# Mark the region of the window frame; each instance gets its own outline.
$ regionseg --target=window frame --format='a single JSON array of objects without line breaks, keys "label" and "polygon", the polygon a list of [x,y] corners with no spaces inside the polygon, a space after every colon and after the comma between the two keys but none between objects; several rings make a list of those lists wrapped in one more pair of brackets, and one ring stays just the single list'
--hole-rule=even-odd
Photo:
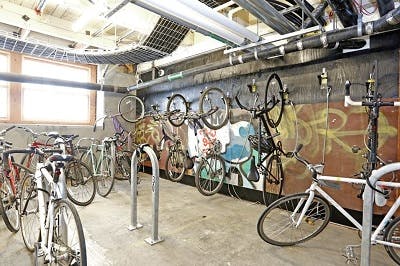
[{"label": "window frame", "polygon": [[[23,106],[22,102],[23,92],[23,83],[17,83],[11,82],[9,86],[9,108],[8,119],[0,119],[0,122],[9,123],[27,124],[50,125],[66,125],[70,126],[79,125],[93,125],[95,121],[96,111],[96,91],[90,90],[89,93],[89,121],[81,122],[76,122],[44,120],[37,121],[23,120],[22,115]],[[89,70],[89,82],[93,83],[96,82],[97,67],[93,65],[82,65],[78,64],[61,62],[52,60],[38,58],[27,55],[18,54],[10,52],[9,53],[0,51],[2,53],[9,54],[9,72],[18,74],[22,74],[22,63],[25,58],[29,58],[29,60],[41,61],[53,64],[64,65],[64,66],[81,68]]]},{"label": "window frame", "polygon": [[[11,99],[11,95],[10,82],[7,82],[6,80],[7,86],[6,85],[7,95],[8,98],[7,101],[8,101],[7,108],[7,113],[6,117],[0,117],[0,122],[6,122],[9,120],[10,120],[10,109],[11,103],[10,105]],[[10,54],[11,53],[7,52],[0,51],[0,55],[5,56],[6,56],[7,60],[6,58],[7,63],[7,67],[6,71],[9,72],[10,70],[10,64],[11,60],[10,58]]]}]

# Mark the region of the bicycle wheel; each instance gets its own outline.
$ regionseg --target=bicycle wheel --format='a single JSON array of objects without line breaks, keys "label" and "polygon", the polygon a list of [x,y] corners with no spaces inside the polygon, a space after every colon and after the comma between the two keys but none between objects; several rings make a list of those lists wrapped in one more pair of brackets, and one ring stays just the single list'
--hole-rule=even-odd
[{"label": "bicycle wheel", "polygon": [[271,203],[278,199],[281,195],[283,187],[284,177],[283,169],[281,160],[279,156],[274,153],[269,159],[266,167],[264,172],[263,185],[263,197],[264,203],[267,207]]},{"label": "bicycle wheel", "polygon": [[100,168],[101,172],[97,177],[97,191],[100,196],[104,197],[108,196],[112,189],[114,184],[115,170],[113,164],[112,159],[110,155],[104,155],[104,157],[99,168]]},{"label": "bicycle wheel", "polygon": [[[385,231],[385,235],[384,237],[385,241],[397,244],[400,244],[400,217],[397,217],[388,225]],[[395,247],[384,245],[385,249],[391,258],[399,265],[400,263],[400,249]]]},{"label": "bicycle wheel", "polygon": [[145,110],[143,102],[141,99],[133,95],[125,95],[119,102],[118,107],[118,111],[121,116],[125,121],[129,122],[134,123],[143,118],[144,114],[144,110]]},{"label": "bicycle wheel", "polygon": [[209,114],[205,116],[202,116],[202,120],[208,128],[216,130],[221,128],[227,123],[228,119],[228,108],[229,108],[227,99],[224,93],[221,89],[217,88],[207,88],[201,95],[199,103],[200,114]]},{"label": "bicycle wheel", "polygon": [[269,111],[266,114],[268,123],[270,127],[275,128],[278,126],[281,120],[283,112],[283,101],[282,96],[283,88],[281,80],[277,74],[273,73],[269,78],[267,82],[265,94],[265,109]]},{"label": "bicycle wheel", "polygon": [[82,206],[86,206],[92,202],[95,196],[96,192],[96,183],[92,173],[89,168],[86,164],[79,160],[74,160],[66,166],[65,173],[66,180],[67,194],[68,198],[75,204]]},{"label": "bicycle wheel", "polygon": [[9,231],[13,232],[17,232],[20,228],[18,208],[18,200],[17,195],[13,193],[13,189],[9,178],[1,174],[0,179],[0,211],[5,224]]},{"label": "bicycle wheel", "polygon": [[176,182],[180,181],[183,177],[186,169],[185,168],[185,161],[186,157],[185,153],[181,150],[173,150],[175,151],[170,151],[167,158],[165,168],[166,173],[168,178],[173,181]]},{"label": "bicycle wheel", "polygon": [[50,253],[57,263],[59,265],[87,265],[86,246],[83,230],[80,218],[74,205],[65,200],[59,200],[55,205],[53,216],[54,225],[53,234],[53,246]]},{"label": "bicycle wheel", "polygon": [[167,111],[170,115],[168,117],[169,122],[174,126],[177,127],[181,126],[184,122],[185,118],[184,115],[186,115],[188,110],[188,105],[186,100],[183,95],[179,94],[174,94],[173,96],[168,99],[167,107]]},{"label": "bicycle wheel", "polygon": [[131,181],[130,177],[131,171],[131,162],[132,152],[130,151],[124,151],[122,152],[117,152],[116,157],[116,158],[115,179],[120,180],[129,180],[130,183]]},{"label": "bicycle wheel", "polygon": [[203,159],[200,163],[197,171],[195,177],[195,182],[196,186],[200,193],[206,196],[214,195],[216,193],[221,189],[225,175],[225,163],[221,156],[217,155],[210,155]]},{"label": "bicycle wheel", "polygon": [[22,237],[26,247],[29,251],[33,252],[35,249],[35,243],[39,240],[40,232],[39,204],[38,199],[37,188],[36,184],[33,180],[32,175],[27,175],[23,180],[21,186],[21,195],[20,214],[19,218],[20,220]]},{"label": "bicycle wheel", "polygon": [[267,207],[260,217],[257,224],[257,230],[260,237],[269,244],[280,246],[291,246],[303,242],[316,236],[325,228],[329,221],[330,217],[330,208],[326,200],[316,194],[312,200],[312,201],[298,227],[295,226],[306,202],[310,195],[308,192],[286,196],[276,201]]}]

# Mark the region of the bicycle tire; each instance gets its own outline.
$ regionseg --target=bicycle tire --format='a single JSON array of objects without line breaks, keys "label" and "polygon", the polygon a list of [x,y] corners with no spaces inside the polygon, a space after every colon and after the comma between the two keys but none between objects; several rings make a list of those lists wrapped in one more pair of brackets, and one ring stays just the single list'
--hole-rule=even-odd
[{"label": "bicycle tire", "polygon": [[267,207],[271,203],[280,198],[282,193],[284,180],[284,174],[281,160],[279,156],[274,154],[269,158],[264,175],[263,182],[263,197],[264,203]]},{"label": "bicycle tire", "polygon": [[[331,212],[328,202],[318,195],[315,195],[309,208],[299,227],[295,228],[293,222],[296,221],[297,217],[293,219],[291,216],[300,200],[303,200],[303,205],[309,197],[310,193],[301,193],[282,197],[267,207],[260,217],[257,224],[257,231],[260,237],[267,243],[278,246],[292,246],[306,241],[316,236],[326,227],[329,222]],[[303,208],[301,206],[295,215],[298,216],[302,212]],[[284,235],[289,229],[288,235],[286,238]],[[296,237],[297,234],[297,239],[289,239],[289,237]],[[309,233],[305,231],[311,231]]]},{"label": "bicycle tire", "polygon": [[19,231],[20,226],[18,206],[18,202],[17,197],[13,192],[11,183],[8,177],[4,177],[1,173],[0,190],[0,209],[1,215],[6,226],[9,231],[14,233]]},{"label": "bicycle tire", "polygon": [[269,111],[266,113],[268,125],[273,128],[275,128],[279,125],[282,118],[283,110],[283,101],[282,97],[283,87],[282,82],[279,76],[275,73],[272,73],[268,79],[266,87],[265,96],[265,109]]},{"label": "bicycle tire", "polygon": [[113,169],[113,161],[110,155],[104,155],[103,162],[100,163],[103,164],[103,171],[96,177],[97,185],[97,191],[99,195],[103,197],[107,197],[110,193],[113,187],[115,178],[115,169]]},{"label": "bicycle tire", "polygon": [[122,152],[117,152],[116,157],[116,158],[115,179],[120,180],[127,180],[131,183],[130,173],[131,175],[131,159],[133,152],[129,151],[124,151]]},{"label": "bicycle tire", "polygon": [[216,194],[222,187],[225,175],[225,163],[223,159],[220,155],[209,155],[201,161],[196,172],[195,179],[195,184],[197,188],[200,193],[206,196],[210,196]]},{"label": "bicycle tire", "polygon": [[[206,116],[202,116],[202,120],[205,125],[209,128],[215,130],[222,128],[226,124],[228,120],[228,115],[229,109],[228,111],[229,106],[228,101],[224,93],[221,89],[217,88],[207,88],[201,95],[199,102],[199,109],[201,114],[205,114],[211,112],[211,114]],[[217,110],[213,113],[212,110]]]},{"label": "bicycle tire", "polygon": [[[53,217],[54,221],[53,238],[52,240],[54,244],[51,250],[51,254],[53,258],[57,258],[56,262],[62,265],[61,260],[65,260],[66,265],[76,265],[87,266],[86,244],[83,229],[79,215],[74,205],[66,200],[62,199],[55,203]],[[58,227],[63,224],[63,229]],[[76,232],[70,232],[75,228]],[[67,232],[67,236],[63,234]]]},{"label": "bicycle tire", "polygon": [[79,160],[74,160],[66,165],[65,169],[65,173],[67,193],[67,197],[75,204],[81,206],[86,206],[90,204],[94,199],[96,192],[96,183],[91,170],[86,164]]},{"label": "bicycle tire", "polygon": [[[385,234],[384,237],[385,241],[393,243],[400,244],[400,217],[396,217],[393,221],[392,220],[385,230]],[[390,246],[384,245],[386,251],[393,260],[399,265],[400,265],[400,249]]]},{"label": "bicycle tire", "polygon": [[167,176],[171,181],[178,182],[183,178],[186,168],[185,167],[185,163],[186,155],[183,151],[179,149],[180,150],[170,151],[169,153],[166,161],[165,168],[166,174]]},{"label": "bicycle tire", "polygon": [[35,249],[35,245],[38,241],[40,236],[40,228],[39,207],[36,183],[32,179],[32,175],[26,175],[21,184],[21,194],[20,213],[19,217],[20,221],[22,237],[25,245],[27,249],[32,253]]},{"label": "bicycle tire", "polygon": [[188,110],[188,105],[186,100],[183,95],[179,94],[175,94],[169,98],[167,104],[167,113],[169,114],[168,119],[168,120],[172,125],[176,127],[180,127],[184,122],[185,121],[185,117],[183,117],[187,114]]},{"label": "bicycle tire", "polygon": [[138,121],[144,117],[145,108],[142,100],[136,96],[134,95],[129,95],[129,94],[121,98],[121,99],[118,104],[118,111],[122,118],[126,121],[132,123],[134,123]]}]

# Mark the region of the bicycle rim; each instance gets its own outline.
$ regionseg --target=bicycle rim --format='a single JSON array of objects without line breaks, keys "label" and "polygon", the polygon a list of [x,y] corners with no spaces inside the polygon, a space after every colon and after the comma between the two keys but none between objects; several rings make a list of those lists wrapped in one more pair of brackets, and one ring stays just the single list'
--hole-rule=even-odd
[{"label": "bicycle rim", "polygon": [[316,236],[325,228],[329,221],[330,217],[330,209],[328,203],[324,199],[317,195],[315,195],[298,227],[296,224],[306,202],[309,196],[309,193],[301,193],[284,197],[276,201],[267,207],[260,217],[257,224],[257,230],[260,237],[269,244],[280,246],[291,246],[303,242]]},{"label": "bicycle rim", "polygon": [[181,126],[184,122],[185,118],[184,117],[187,113],[187,103],[185,97],[180,94],[174,94],[173,96],[168,99],[167,107],[167,111],[170,115],[168,117],[169,122],[174,126],[177,127]]},{"label": "bicycle rim", "polygon": [[220,156],[211,155],[201,161],[201,162],[195,176],[195,182],[196,186],[200,193],[206,196],[213,195],[219,191],[222,187],[225,174],[225,164],[223,160]]},{"label": "bicycle rim", "polygon": [[51,249],[52,257],[55,258],[58,265],[87,265],[86,246],[82,225],[78,214],[74,206],[66,200],[60,200],[55,206],[53,220],[54,218],[53,248]]},{"label": "bicycle rim", "polygon": [[22,237],[26,247],[29,251],[33,252],[35,249],[35,243],[39,240],[40,230],[39,206],[38,199],[36,183],[32,181],[32,176],[26,176],[23,181],[21,187],[21,195],[20,220]]},{"label": "bicycle rim", "polygon": [[216,130],[221,128],[227,123],[228,119],[228,108],[229,108],[228,104],[227,99],[223,91],[218,88],[209,88],[202,93],[200,99],[199,104],[200,114],[209,114],[202,117],[202,120],[208,128]]},{"label": "bicycle rim", "polygon": [[131,166],[131,162],[132,152],[126,151],[125,151],[121,153],[117,153],[116,158],[116,166],[115,179],[122,180],[129,180],[130,182]]},{"label": "bicycle rim", "polygon": [[79,160],[75,160],[67,165],[65,173],[66,179],[67,195],[70,200],[75,204],[82,206],[86,206],[92,202],[95,196],[96,190],[96,183],[90,170],[88,166]]},{"label": "bicycle rim", "polygon": [[267,84],[265,94],[265,110],[269,110],[266,114],[268,123],[270,127],[275,128],[279,125],[282,117],[283,111],[283,103],[282,94],[283,88],[281,80],[277,74],[273,73],[269,78]]},{"label": "bicycle rim", "polygon": [[110,156],[105,156],[102,163],[103,165],[103,169],[99,176],[97,176],[97,191],[100,196],[105,197],[111,192],[114,182],[114,169],[112,169],[113,165],[112,164],[112,160]]},{"label": "bicycle rim", "polygon": [[144,105],[141,99],[133,95],[125,95],[119,102],[118,107],[118,111],[121,115],[121,116],[125,121],[133,123],[143,118],[144,114],[144,109],[145,111]]},{"label": "bicycle rim", "polygon": [[19,199],[17,197],[13,192],[10,180],[7,178],[2,178],[0,190],[0,211],[4,221],[9,231],[13,232],[17,232],[20,227],[19,217],[18,204]]},{"label": "bicycle rim", "polygon": [[166,163],[166,167],[165,167],[168,178],[173,181],[176,182],[180,181],[183,178],[185,170],[186,170],[184,165],[186,157],[185,153],[181,150],[177,150],[177,151],[170,152],[167,158]]},{"label": "bicycle rim", "polygon": [[[385,241],[397,244],[400,244],[400,217],[398,217],[392,221],[387,227],[385,231]],[[393,260],[399,265],[400,263],[400,249],[395,247],[387,246],[385,244],[385,249],[386,251]]]},{"label": "bicycle rim", "polygon": [[264,174],[263,181],[263,196],[264,204],[267,206],[276,200],[281,196],[282,192],[284,179],[284,175],[281,160],[279,156],[275,154],[273,154],[268,161]]}]

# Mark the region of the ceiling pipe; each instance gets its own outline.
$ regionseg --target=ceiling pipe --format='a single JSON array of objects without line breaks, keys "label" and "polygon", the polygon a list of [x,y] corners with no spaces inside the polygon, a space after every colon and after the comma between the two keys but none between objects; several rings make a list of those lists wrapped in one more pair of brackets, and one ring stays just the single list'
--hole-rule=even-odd
[{"label": "ceiling pipe", "polygon": [[378,8],[380,16],[383,16],[387,14],[390,10],[394,9],[395,5],[393,0],[377,0],[378,6]]},{"label": "ceiling pipe", "polygon": [[[324,2],[320,4],[312,11],[312,15],[316,18],[319,19],[325,10],[328,5],[328,3],[329,2],[325,1]],[[311,18],[309,16],[304,22],[304,28],[307,28],[312,26],[315,25]]]},{"label": "ceiling pipe", "polygon": [[24,83],[37,84],[48,85],[68,87],[78,88],[91,90],[102,91],[113,92],[117,92],[121,93],[126,92],[126,88],[111,86],[113,85],[105,85],[94,83],[88,83],[72,81],[62,80],[58,79],[48,78],[33,76],[17,74],[5,72],[0,72],[0,79],[9,82]]},{"label": "ceiling pipe", "polygon": [[354,8],[348,0],[328,0],[329,4],[334,11],[337,16],[344,27],[348,27],[356,25],[358,16]]},{"label": "ceiling pipe", "polygon": [[[254,39],[254,33],[246,29],[247,33],[244,37],[241,31],[239,32],[230,28],[232,21],[225,17],[224,20],[218,16],[218,21],[214,19],[215,15],[220,14],[205,5],[201,7],[201,10],[195,10],[192,6],[194,2],[191,3],[190,7],[188,2],[183,2],[176,0],[163,1],[155,0],[131,0],[132,3],[165,17],[207,36],[209,36],[225,43],[239,45],[245,44],[248,38]],[[208,10],[206,14],[202,13],[204,10]],[[240,25],[236,25],[237,28]]]},{"label": "ceiling pipe", "polygon": [[317,35],[303,38],[299,40],[293,41],[281,46],[263,50],[257,53],[248,53],[208,64],[197,67],[172,74],[153,80],[128,87],[129,91],[142,89],[162,83],[184,78],[185,77],[219,69],[260,59],[266,59],[275,56],[282,55],[306,49],[321,48],[327,48],[330,46],[336,46],[337,43],[341,41],[357,37],[379,33],[390,30],[400,29],[400,7],[398,7],[376,21],[363,23],[361,26],[361,33],[358,29],[358,25],[342,29],[335,30]]},{"label": "ceiling pipe", "polygon": [[248,11],[260,20],[265,24],[280,34],[284,34],[292,32],[298,29],[285,17],[279,12],[269,3],[263,0],[262,1],[256,0],[233,0],[238,4]]}]

